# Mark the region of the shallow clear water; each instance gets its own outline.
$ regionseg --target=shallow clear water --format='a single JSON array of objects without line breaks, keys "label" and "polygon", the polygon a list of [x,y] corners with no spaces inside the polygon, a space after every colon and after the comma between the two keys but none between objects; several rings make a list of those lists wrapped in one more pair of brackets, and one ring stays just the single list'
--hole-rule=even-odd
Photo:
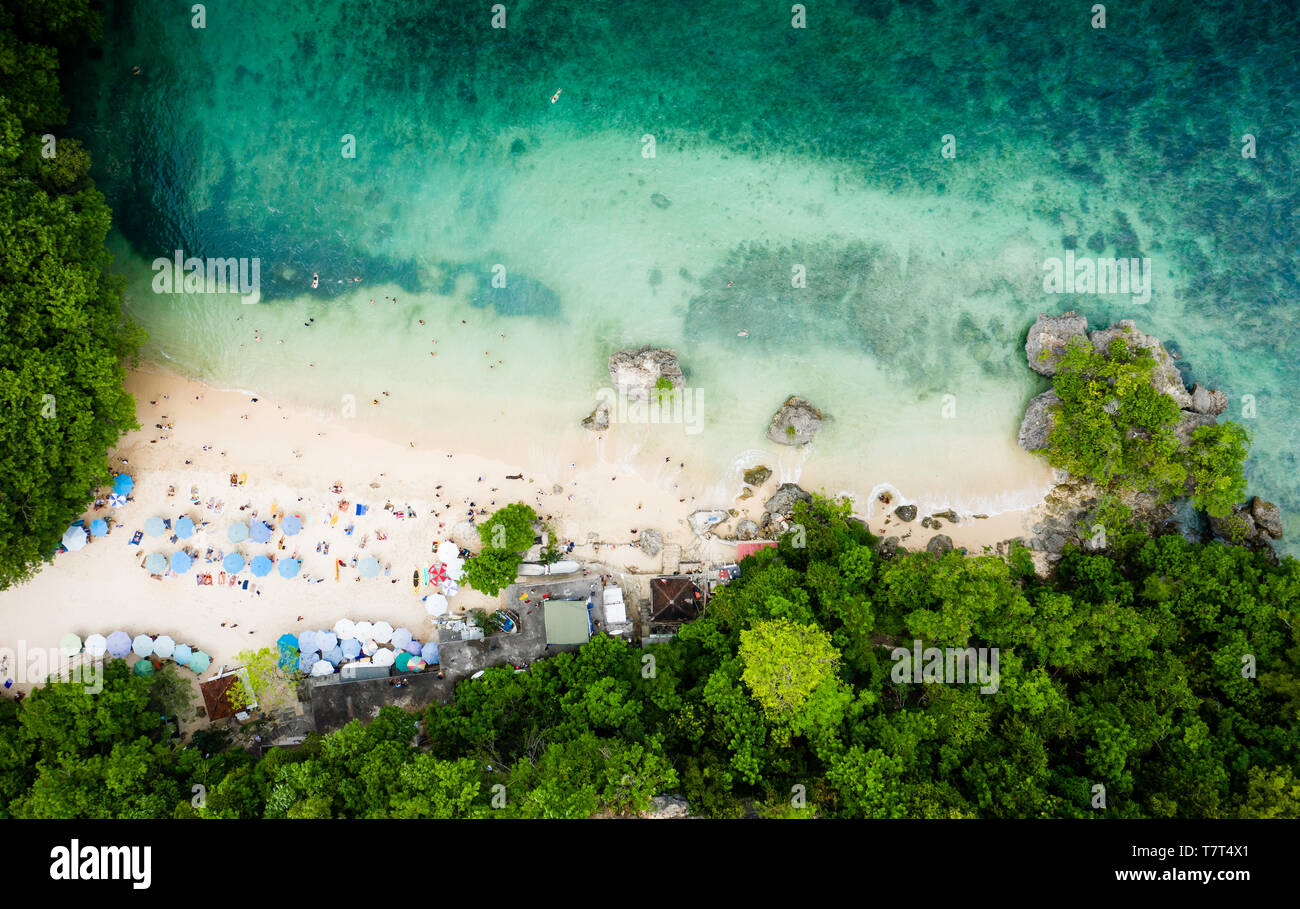
[{"label": "shallow clear water", "polygon": [[[489,4],[303,4],[269,0],[231,12],[209,5],[206,29],[193,29],[183,5],[109,3],[102,58],[84,60],[70,130],[91,145],[99,183],[113,203],[130,311],[152,334],[147,355],[222,386],[260,389],[336,414],[352,394],[362,420],[465,445],[509,427],[521,450],[544,463],[592,407],[611,351],[639,343],[674,346],[702,400],[702,432],[643,426],[624,434],[614,457],[658,464],[664,451],[711,465],[721,479],[762,454],[767,419],[789,393],[807,395],[836,419],[816,444],[821,480],[852,489],[888,480],[943,500],[946,486],[980,490],[972,509],[1008,507],[1029,491],[1014,466],[952,481],[987,445],[1011,440],[1026,398],[1043,384],[1023,366],[1024,331],[1040,311],[1080,310],[1096,325],[1129,316],[1171,344],[1194,379],[1224,389],[1257,440],[1249,474],[1257,491],[1300,514],[1295,364],[1297,215],[1294,157],[1297,25],[1284,4],[1237,10],[1235,3],[1125,5],[1098,31],[1078,3],[817,3],[797,30],[784,4],[510,3],[506,29],[491,29]],[[179,247],[188,255],[260,258],[263,303],[244,307],[232,296],[153,294],[149,262]],[[1156,280],[1149,304],[1118,295],[1045,295],[1042,262],[1069,247],[1082,255],[1151,257]],[[1241,157],[1243,133],[1257,136],[1257,158]],[[945,133],[956,137],[956,158],[940,155]],[[785,452],[781,469],[797,471],[803,455]],[[804,266],[807,287],[792,287],[793,267]],[[355,137],[356,158],[343,157],[344,136]],[[505,288],[492,287],[494,265],[504,267]]]}]

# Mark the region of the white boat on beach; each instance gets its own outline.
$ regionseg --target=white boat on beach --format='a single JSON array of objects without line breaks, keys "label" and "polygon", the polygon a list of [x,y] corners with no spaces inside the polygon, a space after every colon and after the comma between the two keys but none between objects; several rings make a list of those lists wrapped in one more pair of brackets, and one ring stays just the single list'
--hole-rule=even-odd
[{"label": "white boat on beach", "polygon": [[581,568],[578,562],[570,560],[559,560],[550,564],[533,563],[527,562],[519,564],[518,576],[535,576],[567,574],[576,572]]}]

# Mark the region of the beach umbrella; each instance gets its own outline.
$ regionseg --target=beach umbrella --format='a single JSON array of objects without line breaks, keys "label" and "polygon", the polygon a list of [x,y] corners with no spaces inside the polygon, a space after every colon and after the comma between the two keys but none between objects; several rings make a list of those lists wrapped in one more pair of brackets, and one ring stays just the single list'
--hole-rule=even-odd
[{"label": "beach umbrella", "polygon": [[372,556],[367,556],[360,560],[358,567],[361,578],[371,578],[376,576],[379,572],[380,567],[378,561]]},{"label": "beach umbrella", "polygon": [[411,655],[404,651],[396,655],[394,663],[399,672],[405,672],[407,669]]},{"label": "beach umbrella", "polygon": [[142,633],[137,635],[132,642],[132,650],[138,657],[146,657],[152,654],[153,650],[153,639],[148,635]]},{"label": "beach umbrella", "polygon": [[280,636],[277,640],[277,646],[280,656],[279,660],[280,668],[286,671],[291,671],[296,667],[299,651],[297,637],[287,633]]},{"label": "beach umbrella", "polygon": [[422,643],[416,640],[411,640],[401,647],[401,649],[409,653],[417,655],[422,652]]},{"label": "beach umbrella", "polygon": [[277,640],[277,647],[281,649],[289,648],[298,649],[298,637],[292,634],[286,633],[280,636]]},{"label": "beach umbrella", "polygon": [[414,637],[409,629],[403,627],[395,629],[392,633],[391,638],[392,643],[397,647],[404,647]]},{"label": "beach umbrella", "polygon": [[114,477],[112,488],[114,494],[125,496],[131,493],[134,487],[134,480],[130,475],[122,473]]},{"label": "beach umbrella", "polygon": [[440,662],[440,656],[437,642],[430,641],[424,644],[421,651],[421,658],[427,663],[432,664],[436,664]]},{"label": "beach umbrella", "polygon": [[328,661],[321,659],[315,662],[310,668],[310,674],[313,676],[327,676],[333,674],[334,668]]},{"label": "beach umbrella", "polygon": [[196,529],[193,520],[187,516],[183,516],[178,519],[174,528],[176,536],[182,539],[186,539],[193,535]]},{"label": "beach umbrella", "polygon": [[379,645],[372,639],[368,639],[361,642],[361,650],[363,654],[370,656],[376,653],[379,649]]},{"label": "beach umbrella", "polygon": [[447,576],[444,564],[439,562],[431,565],[428,569],[426,575],[428,584],[438,584],[446,580]]},{"label": "beach umbrella", "polygon": [[120,507],[126,505],[126,495],[112,494],[108,498],[108,505],[111,507]]},{"label": "beach umbrella", "polygon": [[345,618],[339,620],[335,625],[333,630],[341,640],[355,636],[356,627],[354,622],[349,619]]},{"label": "beach umbrella", "polygon": [[108,532],[108,523],[103,519],[94,519],[90,525],[91,536],[100,537],[106,536]]},{"label": "beach umbrella", "polygon": [[332,631],[324,630],[316,631],[316,642],[317,648],[323,652],[338,645],[338,638]]},{"label": "beach umbrella", "polygon": [[175,649],[175,642],[170,636],[162,635],[153,640],[153,652],[155,656],[165,659],[172,657]]},{"label": "beach umbrella", "polygon": [[185,551],[178,551],[172,554],[170,561],[170,567],[173,572],[179,574],[187,572],[192,564],[192,559]]},{"label": "beach umbrella", "polygon": [[417,656],[412,656],[408,662],[407,669],[412,672],[418,672],[424,670],[428,664],[424,660]]},{"label": "beach umbrella", "polygon": [[188,664],[190,669],[199,675],[210,667],[211,660],[210,656],[201,650],[193,651]]},{"label": "beach umbrella", "polygon": [[134,674],[143,677],[150,677],[154,675],[154,667],[150,661],[142,658],[135,663],[133,667]]},{"label": "beach umbrella", "polygon": [[119,658],[124,657],[132,651],[132,641],[129,635],[121,631],[115,631],[108,636],[106,643],[108,652],[111,656]]},{"label": "beach umbrella", "polygon": [[341,648],[336,645],[322,652],[322,658],[333,666],[337,666],[343,659],[343,654]]},{"label": "beach umbrella", "polygon": [[316,638],[316,632],[312,630],[305,630],[298,635],[297,640],[298,648],[301,653],[309,653],[319,649]]},{"label": "beach umbrella", "polygon": [[254,576],[259,577],[263,577],[269,574],[273,567],[272,561],[266,555],[258,555],[251,560],[250,568]]},{"label": "beach umbrella", "polygon": [[448,579],[442,583],[441,588],[445,596],[449,597],[457,595],[459,591],[459,584],[454,580]]},{"label": "beach umbrella", "polygon": [[72,656],[81,652],[83,644],[82,639],[77,635],[73,633],[67,633],[62,636],[59,641],[59,650],[65,656]]},{"label": "beach umbrella", "polygon": [[146,570],[151,574],[160,574],[167,568],[167,559],[162,553],[151,553],[146,557],[145,564]]},{"label": "beach umbrella", "polygon": [[298,662],[298,667],[299,671],[306,673],[311,671],[312,666],[321,658],[319,652],[305,652],[300,655]]},{"label": "beach umbrella", "polygon": [[300,560],[289,558],[281,561],[278,565],[277,569],[280,576],[287,579],[295,577],[300,569]]},{"label": "beach umbrella", "polygon": [[71,551],[75,551],[79,550],[85,546],[87,541],[87,532],[83,527],[76,525],[72,525],[66,530],[62,538],[62,543],[67,550]]},{"label": "beach umbrella", "polygon": [[360,656],[362,649],[361,642],[354,638],[345,638],[340,643],[340,649],[345,659],[355,659]]},{"label": "beach umbrella", "polygon": [[363,642],[369,639],[373,638],[373,625],[370,621],[363,621],[355,623],[353,633],[356,638]]},{"label": "beach umbrella", "polygon": [[396,655],[393,650],[385,649],[379,649],[373,654],[372,661],[376,666],[390,666],[394,664],[396,659]]},{"label": "beach umbrella", "polygon": [[224,556],[222,564],[224,569],[229,573],[236,574],[245,567],[245,560],[242,554],[238,552],[230,552]]},{"label": "beach umbrella", "polygon": [[146,535],[153,537],[159,536],[164,532],[165,528],[163,519],[155,516],[148,519],[145,523],[144,528]]},{"label": "beach umbrella", "polygon": [[377,643],[382,644],[388,643],[392,640],[393,630],[392,626],[385,621],[381,621],[374,624],[372,634],[373,638]]},{"label": "beach umbrella", "polygon": [[272,534],[272,529],[268,524],[262,521],[256,521],[250,527],[250,537],[254,542],[263,543],[268,542]]},{"label": "beach umbrella", "polygon": [[302,523],[300,518],[295,515],[291,515],[282,522],[281,529],[284,534],[289,535],[295,535],[302,530]]},{"label": "beach umbrella", "polygon": [[186,644],[180,643],[175,645],[173,653],[173,660],[179,664],[188,665],[193,655],[192,647]]},{"label": "beach umbrella", "polygon": [[448,580],[453,581],[458,581],[462,578],[464,571],[464,560],[458,559],[453,559],[445,563],[445,566]]},{"label": "beach umbrella", "polygon": [[439,594],[432,594],[425,597],[426,610],[429,615],[442,615],[446,613],[448,608],[448,602],[446,596]]},{"label": "beach umbrella", "polygon": [[228,528],[227,535],[230,542],[237,543],[245,541],[249,536],[249,526],[241,521],[233,524]]},{"label": "beach umbrella", "polygon": [[452,540],[445,540],[440,542],[436,550],[437,557],[441,562],[446,562],[459,557],[459,548]]},{"label": "beach umbrella", "polygon": [[104,655],[107,650],[107,639],[101,634],[96,633],[89,636],[85,639],[84,646],[86,654],[94,659]]}]

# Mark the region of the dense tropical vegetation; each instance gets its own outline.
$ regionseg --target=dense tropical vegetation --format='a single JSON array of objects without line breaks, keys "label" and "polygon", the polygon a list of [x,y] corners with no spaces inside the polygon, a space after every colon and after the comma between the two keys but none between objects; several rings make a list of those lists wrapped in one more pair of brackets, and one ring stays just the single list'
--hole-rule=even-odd
[{"label": "dense tropical vegetation", "polygon": [[135,428],[133,400],[124,390],[125,361],[134,355],[141,336],[122,314],[120,281],[108,274],[109,256],[104,244],[111,212],[87,175],[91,161],[78,141],[57,134],[66,114],[59,93],[60,51],[94,35],[98,25],[85,3],[20,2],[0,8],[0,543],[0,590],[27,577],[41,562],[51,558],[70,522],[85,510],[95,489],[109,477],[105,453],[125,430]]},{"label": "dense tropical vegetation", "polygon": [[[412,715],[390,706],[368,727],[359,722],[258,759],[240,749],[222,750],[215,734],[190,745],[172,744],[150,685],[115,661],[98,696],[68,682],[49,685],[0,713],[0,811],[16,817],[572,817],[645,811],[656,793],[681,793],[700,815],[891,817],[1300,817],[1300,564],[1221,543],[1193,544],[1176,535],[1152,538],[1139,528],[1115,535],[1104,553],[1069,547],[1053,577],[1039,578],[1023,548],[1006,557],[898,552],[887,557],[843,504],[818,499],[798,506],[806,547],[794,535],[744,561],[741,576],[714,595],[707,613],[669,642],[640,650],[601,635],[580,650],[533,663],[526,673],[497,668],[458,686],[454,703]],[[999,648],[997,692],[982,694],[979,685],[896,682],[894,649],[923,646]]]},{"label": "dense tropical vegetation", "polygon": [[1249,452],[1250,435],[1241,425],[1230,422],[1196,427],[1185,446],[1175,433],[1183,413],[1174,399],[1158,390],[1151,381],[1156,364],[1150,349],[1129,346],[1122,338],[1115,338],[1104,353],[1084,341],[1070,344],[1060,359],[1053,389],[1062,402],[1055,409],[1046,452],[1049,463],[1115,492],[1152,493],[1158,501],[1167,501],[1188,493],[1194,505],[1214,517],[1224,518],[1246,493],[1243,465]]}]

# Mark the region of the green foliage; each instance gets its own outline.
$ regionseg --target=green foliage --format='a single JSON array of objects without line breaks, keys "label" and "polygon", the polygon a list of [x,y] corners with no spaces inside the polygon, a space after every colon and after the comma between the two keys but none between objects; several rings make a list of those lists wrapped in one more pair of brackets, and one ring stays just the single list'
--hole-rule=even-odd
[{"label": "green foliage", "polygon": [[1230,513],[1234,505],[1245,497],[1246,485],[1243,470],[1251,439],[1250,433],[1237,423],[1227,422],[1222,424],[1199,427],[1193,432],[1187,454],[1187,467],[1193,483],[1192,499],[1195,505],[1214,517],[1224,517]]},{"label": "green foliage", "polygon": [[490,596],[495,595],[516,580],[518,568],[522,560],[520,553],[504,549],[484,548],[481,553],[469,559],[465,564],[463,577],[466,583],[474,589]]},{"label": "green foliage", "polygon": [[485,522],[477,528],[485,550],[494,549],[517,553],[522,553],[532,546],[535,538],[533,525],[537,518],[535,511],[529,506],[523,503],[515,503],[498,510]]},{"label": "green foliage", "polygon": [[[57,136],[65,117],[59,99],[56,51],[27,41],[46,40],[59,43],[97,32],[98,25],[85,3],[51,4],[24,2],[0,18],[0,252],[0,448],[0,589],[25,579],[43,562],[53,557],[64,530],[81,514],[109,475],[105,453],[124,431],[136,428],[133,399],[124,391],[125,363],[133,358],[143,334],[122,314],[121,281],[108,273],[110,258],[104,244],[110,221],[109,208],[88,177],[90,161],[77,142]],[[44,133],[56,135],[56,153],[53,159],[41,155]]]}]

